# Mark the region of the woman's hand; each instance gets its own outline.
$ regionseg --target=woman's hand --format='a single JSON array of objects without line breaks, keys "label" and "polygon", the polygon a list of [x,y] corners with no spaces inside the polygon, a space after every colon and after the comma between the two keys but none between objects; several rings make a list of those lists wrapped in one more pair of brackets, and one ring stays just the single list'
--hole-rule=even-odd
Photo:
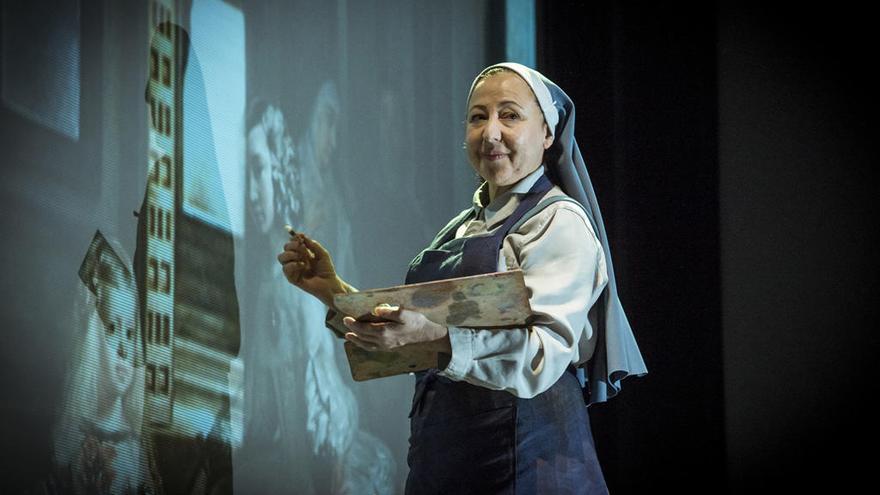
[{"label": "woman's hand", "polygon": [[373,310],[373,314],[391,321],[378,323],[360,322],[351,317],[344,317],[343,322],[351,331],[345,334],[345,339],[368,351],[387,351],[411,344],[421,344],[428,349],[451,354],[451,348],[448,336],[448,328],[430,321],[421,313],[396,307],[380,305]]},{"label": "woman's hand", "polygon": [[317,241],[311,239],[301,233],[296,233],[289,242],[284,245],[284,251],[278,255],[277,259],[282,266],[283,273],[289,282],[317,298],[328,306],[333,306],[333,295],[340,293],[345,293],[355,291],[352,287],[345,283],[337,274],[329,252]]}]

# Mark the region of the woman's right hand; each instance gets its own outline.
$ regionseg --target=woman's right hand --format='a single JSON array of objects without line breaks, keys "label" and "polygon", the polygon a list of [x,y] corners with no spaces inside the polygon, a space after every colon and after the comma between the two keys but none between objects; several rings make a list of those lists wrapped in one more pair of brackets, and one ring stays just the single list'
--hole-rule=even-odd
[{"label": "woman's right hand", "polygon": [[334,294],[350,292],[346,289],[347,284],[338,277],[329,252],[317,241],[311,239],[301,233],[296,233],[284,246],[284,251],[278,255],[278,260],[282,267],[283,273],[289,282],[317,298],[328,306],[332,306]]}]

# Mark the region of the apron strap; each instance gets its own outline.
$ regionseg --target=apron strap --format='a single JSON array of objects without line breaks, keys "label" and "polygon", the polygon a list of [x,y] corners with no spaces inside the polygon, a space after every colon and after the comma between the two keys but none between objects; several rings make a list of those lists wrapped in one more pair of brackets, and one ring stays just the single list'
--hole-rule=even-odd
[{"label": "apron strap", "polygon": [[[561,201],[566,201],[575,204],[582,210],[583,210],[592,224],[592,218],[584,207],[577,201],[567,196],[559,195],[546,198],[525,213],[510,229],[511,233],[517,231],[521,226],[525,222],[551,204]],[[594,231],[595,233],[595,225],[593,225]]]}]

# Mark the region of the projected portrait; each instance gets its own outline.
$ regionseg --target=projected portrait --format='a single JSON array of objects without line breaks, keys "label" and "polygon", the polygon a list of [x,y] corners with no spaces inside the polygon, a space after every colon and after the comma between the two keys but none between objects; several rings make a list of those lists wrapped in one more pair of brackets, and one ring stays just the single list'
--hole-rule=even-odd
[{"label": "projected portrait", "polygon": [[[323,232],[327,241],[340,250],[350,249],[350,223],[339,199],[333,197],[332,176],[338,135],[339,101],[334,83],[326,81],[320,88],[300,139],[294,139],[280,107],[258,99],[250,104],[246,128],[247,136],[248,280],[248,325],[244,341],[246,426],[242,456],[245,460],[241,475],[259,477],[281,490],[295,482],[304,493],[389,493],[393,466],[390,454],[382,442],[359,428],[357,401],[348,383],[341,344],[325,326],[326,307],[292,289],[275,268],[275,248],[287,235],[284,226]],[[340,257],[340,265],[350,266],[346,256]]]},{"label": "projected portrait", "polygon": [[297,170],[293,165],[294,150],[292,140],[288,134],[282,112],[275,106],[259,99],[251,105],[251,115],[248,116],[247,142],[248,205],[252,218],[252,225],[256,231],[251,233],[263,236],[270,235],[271,229],[278,227],[280,222],[291,220],[299,215],[299,195],[291,189],[299,183],[296,176]]},{"label": "projected portrait", "polygon": [[143,415],[144,371],[140,358],[136,287],[132,272],[119,247],[111,244],[99,231],[95,234],[79,271],[82,286],[74,320],[76,327],[76,345],[67,376],[64,399],[54,434],[57,481],[64,492],[108,494],[140,493],[150,486],[147,465],[147,457],[141,447],[141,423]]}]

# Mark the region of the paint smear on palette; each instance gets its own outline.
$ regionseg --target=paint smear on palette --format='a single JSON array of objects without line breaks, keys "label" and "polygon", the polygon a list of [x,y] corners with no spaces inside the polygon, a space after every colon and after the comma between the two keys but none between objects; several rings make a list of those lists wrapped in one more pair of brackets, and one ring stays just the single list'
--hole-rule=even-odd
[{"label": "paint smear on palette", "polygon": [[475,301],[467,299],[462,300],[458,300],[449,306],[449,314],[446,319],[446,323],[452,325],[458,325],[463,324],[468,318],[479,318],[481,313],[480,311],[479,304]]},{"label": "paint smear on palette", "polygon": [[430,308],[440,306],[449,296],[449,294],[431,287],[425,287],[414,292],[411,297],[411,302],[414,307]]}]

